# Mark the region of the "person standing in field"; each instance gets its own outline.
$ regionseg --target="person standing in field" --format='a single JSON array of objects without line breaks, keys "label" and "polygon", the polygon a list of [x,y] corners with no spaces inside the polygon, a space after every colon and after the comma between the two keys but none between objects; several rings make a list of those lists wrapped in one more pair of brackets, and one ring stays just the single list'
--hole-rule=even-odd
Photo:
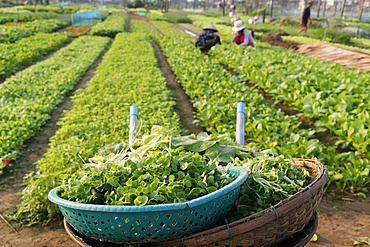
[{"label": "person standing in field", "polygon": [[215,33],[219,31],[217,29],[212,23],[210,24],[209,24],[203,28],[203,32],[200,34],[199,35],[194,42],[194,44],[197,48],[198,46],[202,52],[207,53],[211,48],[217,44],[220,44],[221,46],[221,41],[220,37]]},{"label": "person standing in field", "polygon": [[232,42],[236,43],[237,45],[244,46],[254,46],[254,39],[251,33],[246,27],[244,23],[240,20],[236,20],[232,29],[234,32],[235,33],[231,41]]},{"label": "person standing in field", "polygon": [[311,8],[313,4],[312,1],[308,1],[307,3],[307,7],[304,10],[301,16],[301,18],[300,22],[301,28],[297,33],[301,33],[303,31],[305,33],[307,32],[307,28],[308,22],[311,26],[312,25],[312,21],[310,17],[311,15]]}]

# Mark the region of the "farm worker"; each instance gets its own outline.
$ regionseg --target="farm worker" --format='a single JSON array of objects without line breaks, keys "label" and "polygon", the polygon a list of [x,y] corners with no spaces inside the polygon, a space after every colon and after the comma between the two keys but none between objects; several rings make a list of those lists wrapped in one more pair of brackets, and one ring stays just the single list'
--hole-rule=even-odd
[{"label": "farm worker", "polygon": [[196,47],[200,47],[200,49],[201,51],[206,53],[213,47],[217,44],[220,44],[221,46],[221,41],[220,37],[215,33],[219,31],[217,29],[212,23],[207,25],[203,28],[203,32],[200,34],[199,35],[194,42],[194,44]]},{"label": "farm worker", "polygon": [[246,46],[254,46],[254,39],[251,33],[246,27],[244,23],[240,20],[238,20],[234,22],[234,26],[232,28],[233,32],[234,30],[234,35],[231,41],[231,42],[235,42],[237,45]]},{"label": "farm worker", "polygon": [[313,4],[312,1],[309,0],[307,3],[307,7],[304,10],[301,16],[300,22],[301,28],[297,33],[304,31],[305,34],[307,31],[307,24],[310,23],[308,24],[312,25],[312,21],[310,17],[311,13],[310,7],[311,8]]}]

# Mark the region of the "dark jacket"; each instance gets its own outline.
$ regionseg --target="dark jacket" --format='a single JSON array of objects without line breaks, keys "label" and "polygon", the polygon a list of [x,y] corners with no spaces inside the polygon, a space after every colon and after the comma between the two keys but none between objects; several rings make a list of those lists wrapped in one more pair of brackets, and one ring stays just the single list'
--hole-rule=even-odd
[{"label": "dark jacket", "polygon": [[217,44],[221,44],[221,40],[220,38],[214,31],[210,30],[205,30],[200,34],[194,42],[194,45],[201,48],[199,49],[204,52],[209,50],[214,46]]}]

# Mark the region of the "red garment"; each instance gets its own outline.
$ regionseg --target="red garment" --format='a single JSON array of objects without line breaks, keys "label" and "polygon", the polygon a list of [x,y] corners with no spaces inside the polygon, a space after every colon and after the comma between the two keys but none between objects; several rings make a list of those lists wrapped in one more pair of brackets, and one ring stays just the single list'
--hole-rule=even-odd
[{"label": "red garment", "polygon": [[240,35],[235,35],[234,40],[235,43],[238,44],[238,45],[243,43],[244,41],[244,39],[245,37],[243,33],[242,35],[238,36]]}]

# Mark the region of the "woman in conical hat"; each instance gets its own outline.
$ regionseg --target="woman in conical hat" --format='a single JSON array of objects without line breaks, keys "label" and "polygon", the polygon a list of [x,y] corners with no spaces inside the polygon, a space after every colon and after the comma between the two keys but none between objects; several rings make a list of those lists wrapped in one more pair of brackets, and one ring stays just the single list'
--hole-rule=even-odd
[{"label": "woman in conical hat", "polygon": [[217,44],[221,44],[221,40],[219,36],[215,33],[218,32],[217,28],[211,23],[203,27],[203,32],[198,36],[194,42],[194,44],[195,46],[200,48],[201,51],[206,53],[213,47]]},{"label": "woman in conical hat", "polygon": [[204,32],[206,30],[215,31],[213,32],[218,32],[217,28],[211,23],[203,27]]}]

